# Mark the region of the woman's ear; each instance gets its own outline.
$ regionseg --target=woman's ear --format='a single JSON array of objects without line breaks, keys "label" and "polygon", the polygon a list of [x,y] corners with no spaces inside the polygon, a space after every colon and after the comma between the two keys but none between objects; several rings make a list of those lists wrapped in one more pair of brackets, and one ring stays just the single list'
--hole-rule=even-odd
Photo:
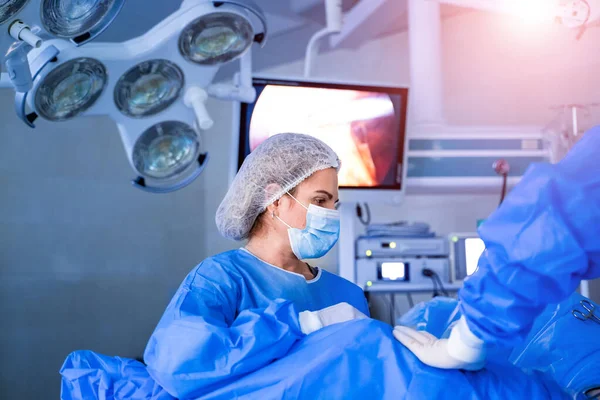
[{"label": "woman's ear", "polygon": [[[265,201],[269,201],[276,194],[281,192],[281,186],[276,183],[269,183],[265,188]],[[278,215],[277,211],[280,203],[278,199],[266,207],[267,213],[267,217],[272,218],[276,215]]]},{"label": "woman's ear", "polygon": [[268,219],[269,218],[274,218],[279,215],[278,212],[280,202],[279,199],[268,206],[267,206],[266,210]]}]

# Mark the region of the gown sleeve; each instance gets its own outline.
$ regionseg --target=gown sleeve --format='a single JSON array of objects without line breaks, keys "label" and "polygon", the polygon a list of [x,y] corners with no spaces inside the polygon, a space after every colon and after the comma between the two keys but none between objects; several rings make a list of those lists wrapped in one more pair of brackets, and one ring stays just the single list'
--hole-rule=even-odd
[{"label": "gown sleeve", "polygon": [[190,274],[171,302],[149,341],[144,356],[150,375],[171,395],[181,399],[197,398],[264,366],[285,355],[295,342],[303,336],[299,327],[298,314],[290,301],[275,300],[264,309],[251,309],[236,313],[237,283],[225,274],[215,277],[213,272],[202,274],[202,264],[195,273]]},{"label": "gown sleeve", "polygon": [[480,259],[478,271],[467,280],[459,293],[461,308],[470,330],[485,342],[509,346],[523,339],[531,329],[534,320],[548,304],[558,303],[570,296],[576,289],[582,280],[600,277],[600,163],[598,157],[600,146],[600,126],[587,132],[559,164],[535,164],[531,166],[497,211],[480,227],[479,233],[487,248]]}]

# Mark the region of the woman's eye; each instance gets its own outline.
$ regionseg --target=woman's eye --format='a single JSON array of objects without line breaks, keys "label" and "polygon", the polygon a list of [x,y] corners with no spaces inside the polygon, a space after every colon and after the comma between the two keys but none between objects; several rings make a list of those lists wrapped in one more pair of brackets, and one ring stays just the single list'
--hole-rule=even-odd
[{"label": "woman's eye", "polygon": [[318,205],[321,205],[326,203],[326,200],[322,198],[318,198],[314,200],[314,203]]}]

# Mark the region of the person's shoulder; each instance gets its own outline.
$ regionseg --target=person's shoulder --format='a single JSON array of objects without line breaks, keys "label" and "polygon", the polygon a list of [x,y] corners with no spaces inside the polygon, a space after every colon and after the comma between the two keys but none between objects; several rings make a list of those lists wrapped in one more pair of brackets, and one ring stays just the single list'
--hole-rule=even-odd
[{"label": "person's shoulder", "polygon": [[355,284],[340,276],[330,272],[321,268],[320,271],[321,275],[321,279],[325,279],[326,280],[337,287],[341,287],[348,290],[359,292],[363,292],[362,288]]},{"label": "person's shoulder", "polygon": [[192,270],[188,276],[193,282],[199,278],[209,281],[217,286],[223,283],[227,283],[235,280],[239,276],[238,269],[240,250],[231,250],[206,258],[197,266]]},{"label": "person's shoulder", "polygon": [[229,266],[233,263],[235,263],[236,259],[240,257],[241,249],[233,249],[235,250],[226,251],[212,256],[205,259],[200,265],[217,265],[225,267]]},{"label": "person's shoulder", "polygon": [[236,256],[236,251],[230,251],[209,257],[204,260],[189,273],[179,290],[179,297],[187,298],[188,302],[187,307],[194,308],[198,305],[214,307],[222,311],[232,319],[238,302],[243,283],[234,267]]}]

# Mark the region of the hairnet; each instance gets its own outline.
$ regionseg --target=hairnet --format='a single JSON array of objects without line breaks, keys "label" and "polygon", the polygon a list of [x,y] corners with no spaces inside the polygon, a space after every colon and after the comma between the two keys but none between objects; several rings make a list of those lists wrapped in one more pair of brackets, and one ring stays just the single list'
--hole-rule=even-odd
[{"label": "hairnet", "polygon": [[246,239],[257,217],[270,205],[314,173],[329,168],[334,168],[339,171],[340,162],[335,152],[323,142],[313,137],[303,134],[285,133],[273,136],[261,143],[245,160],[217,211],[216,216],[216,223],[220,232],[224,237],[235,240]]}]

